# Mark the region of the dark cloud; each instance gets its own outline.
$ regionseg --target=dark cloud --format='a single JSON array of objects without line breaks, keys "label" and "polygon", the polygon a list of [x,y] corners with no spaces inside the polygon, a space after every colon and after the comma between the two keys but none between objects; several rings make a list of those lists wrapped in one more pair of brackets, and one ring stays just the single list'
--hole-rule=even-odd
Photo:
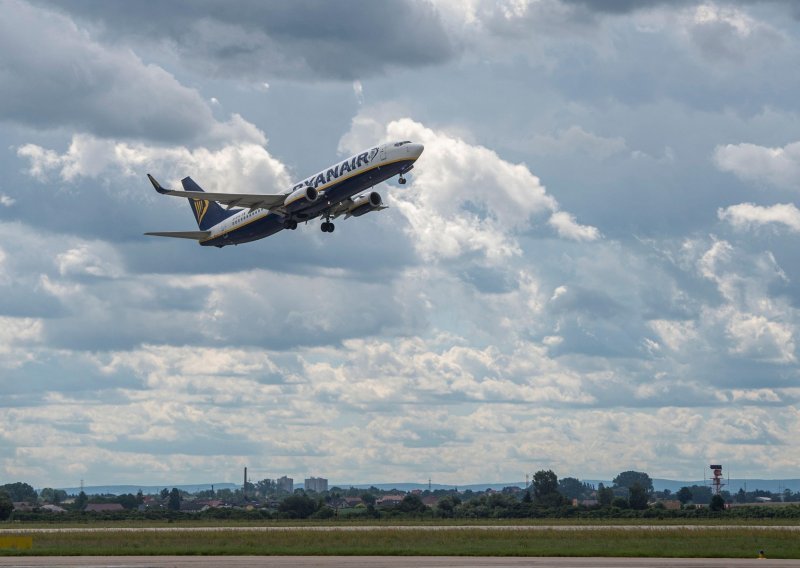
[{"label": "dark cloud", "polygon": [[42,129],[72,128],[106,136],[150,138],[173,142],[190,140],[208,135],[216,124],[209,108],[196,91],[183,86],[169,73],[159,67],[145,64],[131,51],[98,44],[83,30],[78,28],[69,18],[30,5],[11,1],[4,4],[3,17],[0,21],[0,51],[4,54],[0,72],[0,120],[12,121]]},{"label": "dark cloud", "polygon": [[163,41],[177,48],[186,61],[216,75],[262,79],[277,76],[351,80],[385,72],[393,67],[415,67],[441,63],[451,58],[455,52],[435,8],[427,1],[392,0],[383,2],[356,0],[340,3],[312,0],[288,2],[264,2],[249,0],[230,5],[211,1],[148,1],[113,5],[102,1],[86,0],[54,5],[76,17],[98,23],[105,28],[105,37],[119,40],[120,36],[129,41]]},{"label": "dark cloud", "polygon": [[[614,14],[623,14],[638,10],[650,8],[658,6],[668,6],[672,7],[684,5],[696,5],[702,3],[697,0],[561,0],[564,4],[580,6],[591,11]],[[793,0],[733,0],[734,4],[765,4],[786,5],[784,6],[795,8],[796,4]]]}]

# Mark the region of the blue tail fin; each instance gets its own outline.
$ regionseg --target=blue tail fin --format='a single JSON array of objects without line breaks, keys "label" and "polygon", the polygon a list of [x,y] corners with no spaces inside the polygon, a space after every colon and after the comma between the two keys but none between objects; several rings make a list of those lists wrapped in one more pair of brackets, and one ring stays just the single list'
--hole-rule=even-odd
[{"label": "blue tail fin", "polygon": [[[219,204],[213,201],[204,200],[199,198],[189,198],[189,203],[195,216],[199,229],[205,231],[237,212],[223,209]],[[181,182],[185,191],[203,193],[203,189],[193,181],[190,177],[185,177]]]}]

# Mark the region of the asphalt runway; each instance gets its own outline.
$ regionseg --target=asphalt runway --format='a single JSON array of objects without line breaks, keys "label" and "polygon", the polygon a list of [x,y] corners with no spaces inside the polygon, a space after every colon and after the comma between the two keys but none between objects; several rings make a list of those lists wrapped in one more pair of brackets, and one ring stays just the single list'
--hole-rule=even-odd
[{"label": "asphalt runway", "polygon": [[526,567],[545,568],[721,568],[756,568],[800,566],[800,561],[790,560],[726,559],[697,559],[583,558],[557,558],[537,557],[515,558],[479,557],[324,557],[230,556],[188,556],[132,557],[0,557],[0,567],[38,567],[67,568],[85,567],[100,568],[210,568],[224,567],[241,568],[247,567],[264,568],[314,567],[329,568],[518,568]]},{"label": "asphalt runway", "polygon": [[759,530],[776,530],[800,532],[800,525],[634,525],[629,525],[414,525],[382,525],[312,526],[265,526],[189,527],[79,527],[57,528],[26,528],[0,529],[0,536],[7,534],[84,533],[119,532],[290,532],[298,531],[313,532],[325,532],[380,531],[384,530],[403,531],[460,531],[464,530],[519,531],[583,531],[608,530],[653,531],[694,530],[718,530],[723,531],[732,529]]}]

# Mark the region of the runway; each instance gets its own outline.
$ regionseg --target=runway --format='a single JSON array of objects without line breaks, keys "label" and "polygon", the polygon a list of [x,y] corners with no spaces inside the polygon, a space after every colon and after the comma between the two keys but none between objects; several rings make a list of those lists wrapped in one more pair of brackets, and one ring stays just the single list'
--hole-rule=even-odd
[{"label": "runway", "polygon": [[485,557],[376,557],[282,556],[149,556],[141,557],[0,557],[0,567],[26,567],[74,568],[79,567],[104,568],[215,568],[222,566],[236,568],[254,567],[259,568],[405,568],[566,568],[755,568],[800,566],[800,561],[791,560],[722,559],[611,558],[515,557],[511,558]]},{"label": "runway", "polygon": [[724,531],[733,529],[752,530],[772,530],[800,532],[800,525],[443,525],[339,525],[337,526],[237,526],[215,527],[77,527],[55,528],[26,528],[0,529],[0,534],[21,534],[76,533],[131,532],[139,533],[158,532],[294,532],[298,531],[313,532],[347,532],[370,531],[451,531],[474,530],[509,531],[594,531],[617,530],[640,531],[669,531],[714,530]]}]

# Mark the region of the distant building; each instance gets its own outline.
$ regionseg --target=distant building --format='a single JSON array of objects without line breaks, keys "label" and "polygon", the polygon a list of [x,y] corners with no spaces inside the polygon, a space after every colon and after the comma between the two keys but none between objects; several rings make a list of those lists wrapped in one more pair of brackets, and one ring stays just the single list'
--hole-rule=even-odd
[{"label": "distant building", "polygon": [[304,487],[306,491],[323,492],[328,491],[328,480],[324,478],[311,477],[304,480]]},{"label": "distant building", "polygon": [[343,500],[344,504],[349,508],[355,507],[359,505],[363,504],[363,500],[359,497],[345,497]]},{"label": "distant building", "polygon": [[276,484],[278,491],[286,492],[289,493],[293,493],[294,489],[294,482],[293,478],[288,478],[286,475],[276,480]]},{"label": "distant building", "polygon": [[376,505],[383,507],[392,507],[397,505],[404,500],[404,495],[385,495],[380,498],[376,501]]}]

